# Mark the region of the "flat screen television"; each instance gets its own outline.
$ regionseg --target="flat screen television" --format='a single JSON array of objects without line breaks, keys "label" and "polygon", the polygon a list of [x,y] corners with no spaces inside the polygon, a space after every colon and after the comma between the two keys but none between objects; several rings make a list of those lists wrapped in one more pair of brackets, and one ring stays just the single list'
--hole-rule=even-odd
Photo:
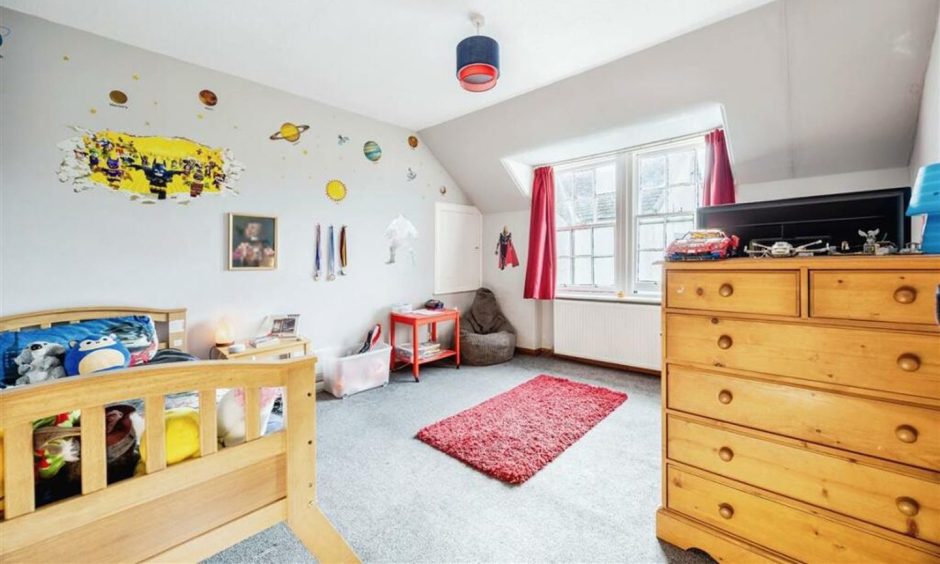
[{"label": "flat screen television", "polygon": [[879,229],[878,240],[887,239],[902,247],[910,241],[911,221],[905,214],[911,195],[910,187],[887,189],[707,207],[697,209],[696,222],[699,229],[715,228],[724,230],[729,235],[737,235],[741,242],[738,255],[754,240],[764,244],[771,244],[775,241],[786,241],[796,245],[820,240],[838,248],[846,240],[854,250],[861,247],[865,240],[857,232]]}]

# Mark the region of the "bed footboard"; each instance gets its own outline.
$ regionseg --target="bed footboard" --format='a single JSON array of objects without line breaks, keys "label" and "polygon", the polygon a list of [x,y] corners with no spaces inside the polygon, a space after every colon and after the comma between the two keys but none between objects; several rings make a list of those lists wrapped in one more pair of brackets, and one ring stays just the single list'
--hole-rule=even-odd
[{"label": "bed footboard", "polygon": [[[320,562],[359,562],[355,554],[318,508],[316,493],[316,405],[313,356],[300,359],[267,363],[199,362],[134,368],[101,375],[70,378],[0,393],[0,428],[3,432],[5,514],[0,526],[0,562],[30,561],[196,561],[284,520]],[[81,495],[36,509],[33,467],[32,420],[75,409],[81,409]],[[107,485],[104,405],[143,397],[146,428],[145,474]],[[196,390],[200,396],[200,457],[167,467],[164,430],[164,397],[168,394]],[[217,450],[215,390],[221,388],[245,388],[246,443]],[[286,430],[261,436],[259,412],[261,387],[284,387]]]}]

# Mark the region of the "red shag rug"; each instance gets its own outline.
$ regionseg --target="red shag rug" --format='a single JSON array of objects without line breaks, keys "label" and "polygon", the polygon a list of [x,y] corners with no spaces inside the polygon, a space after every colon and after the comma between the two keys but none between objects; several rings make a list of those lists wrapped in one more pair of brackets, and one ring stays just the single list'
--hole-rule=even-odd
[{"label": "red shag rug", "polygon": [[628,399],[626,394],[608,389],[579,383],[543,374],[471,408],[419,430],[417,438],[439,450],[491,476],[512,484],[521,484],[537,473]]}]

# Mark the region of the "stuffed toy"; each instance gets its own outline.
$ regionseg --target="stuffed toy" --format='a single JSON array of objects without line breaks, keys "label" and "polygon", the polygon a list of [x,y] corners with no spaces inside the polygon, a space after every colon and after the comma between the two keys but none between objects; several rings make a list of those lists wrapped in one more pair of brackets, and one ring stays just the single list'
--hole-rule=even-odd
[{"label": "stuffed toy", "polygon": [[36,341],[24,348],[14,360],[20,377],[16,381],[16,385],[34,384],[40,382],[65,377],[67,373],[61,362],[61,356],[66,353],[65,347],[59,344],[42,341]]},{"label": "stuffed toy", "polygon": [[[172,465],[192,457],[198,456],[200,452],[199,423],[199,414],[197,410],[187,407],[168,409],[165,413],[165,425],[166,461],[167,465]],[[141,462],[146,462],[146,428],[140,441],[140,456]]]},{"label": "stuffed toy", "polygon": [[[243,388],[229,389],[219,402],[217,410],[217,430],[220,443],[227,447],[245,442],[245,397]],[[281,388],[262,388],[260,403],[260,431],[262,435],[266,428],[276,399],[281,395]]]},{"label": "stuffed toy", "polygon": [[82,375],[121,368],[128,366],[130,359],[130,354],[125,345],[116,339],[114,335],[104,335],[97,339],[90,338],[79,341],[70,341],[70,347],[65,356],[65,371],[69,376]]},{"label": "stuffed toy", "polygon": [[54,477],[69,463],[79,462],[80,453],[80,411],[72,411],[44,418],[33,422],[34,463],[37,476],[41,479],[50,479]]}]

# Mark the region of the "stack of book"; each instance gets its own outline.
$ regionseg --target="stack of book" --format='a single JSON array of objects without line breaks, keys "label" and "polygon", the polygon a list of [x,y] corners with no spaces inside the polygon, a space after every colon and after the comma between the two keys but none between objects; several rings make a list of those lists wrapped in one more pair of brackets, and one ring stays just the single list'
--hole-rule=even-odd
[{"label": "stack of book", "polygon": [[[427,341],[419,345],[418,352],[418,356],[419,360],[423,360],[435,356],[441,352],[442,350],[440,343],[431,341]],[[398,357],[406,361],[412,361],[414,353],[412,344],[408,343],[397,346]]]}]

